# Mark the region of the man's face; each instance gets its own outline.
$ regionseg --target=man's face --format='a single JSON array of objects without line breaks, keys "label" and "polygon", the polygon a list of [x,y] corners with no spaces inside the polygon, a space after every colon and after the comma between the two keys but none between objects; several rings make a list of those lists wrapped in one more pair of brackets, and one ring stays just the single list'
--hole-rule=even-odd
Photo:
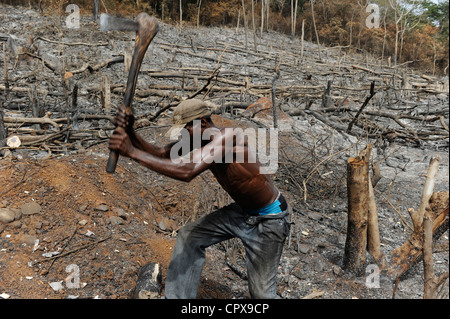
[{"label": "man's face", "polygon": [[196,142],[201,144],[202,128],[202,121],[199,119],[190,122],[186,124],[184,128],[189,134],[189,142],[192,150],[193,148],[194,142],[194,138],[196,138],[200,140]]},{"label": "man's face", "polygon": [[[199,133],[197,132],[201,132],[201,122],[200,120],[193,120],[185,125],[184,129],[186,129],[191,137],[194,135],[194,132]],[[196,131],[196,130],[200,130],[200,131]]]}]

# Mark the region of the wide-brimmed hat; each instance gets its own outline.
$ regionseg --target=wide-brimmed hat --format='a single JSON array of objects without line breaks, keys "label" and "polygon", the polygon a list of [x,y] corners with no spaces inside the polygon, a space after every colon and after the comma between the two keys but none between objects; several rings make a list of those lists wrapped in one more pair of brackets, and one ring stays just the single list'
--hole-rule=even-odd
[{"label": "wide-brimmed hat", "polygon": [[185,126],[188,123],[194,120],[199,119],[203,117],[209,117],[212,112],[211,108],[211,104],[198,99],[189,99],[181,102],[175,109],[173,114],[173,118],[174,124],[166,134],[166,136],[172,140],[177,139],[181,131]]}]

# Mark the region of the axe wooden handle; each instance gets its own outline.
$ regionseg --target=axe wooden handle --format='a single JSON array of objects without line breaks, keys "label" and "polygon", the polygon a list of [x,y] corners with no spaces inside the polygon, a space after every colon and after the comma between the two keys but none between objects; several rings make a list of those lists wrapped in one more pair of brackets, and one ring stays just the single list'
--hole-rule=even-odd
[{"label": "axe wooden handle", "polygon": [[[151,17],[145,13],[140,13],[136,19],[139,25],[137,33],[134,51],[128,76],[127,84],[124,99],[123,108],[128,112],[132,112],[132,102],[134,95],[138,76],[141,65],[146,52],[149,45],[158,32],[158,23],[155,17]],[[120,155],[116,151],[111,151],[108,160],[106,168],[106,172],[110,173],[114,173]],[[124,129],[119,127],[119,130]]]}]

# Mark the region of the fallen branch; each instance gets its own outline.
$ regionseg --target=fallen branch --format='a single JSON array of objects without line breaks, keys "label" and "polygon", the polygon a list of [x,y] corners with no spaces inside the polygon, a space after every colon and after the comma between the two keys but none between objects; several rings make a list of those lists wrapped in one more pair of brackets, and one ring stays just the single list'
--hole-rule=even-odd
[{"label": "fallen branch", "polygon": [[7,123],[22,123],[45,124],[49,124],[53,126],[59,132],[60,128],[58,124],[53,120],[49,118],[44,117],[42,118],[34,118],[14,117],[4,117],[4,122]]},{"label": "fallen branch", "polygon": [[[61,255],[63,253],[69,243],[75,235],[78,229],[78,226],[76,226],[75,229],[72,234],[66,242],[64,246],[61,251]],[[43,275],[47,275],[49,272],[51,268],[56,260],[56,258],[54,258],[50,264],[47,269],[44,270],[39,274]]]},{"label": "fallen branch", "polygon": [[237,266],[228,261],[226,261],[227,266],[237,275],[243,280],[247,280],[248,279],[247,272],[243,269],[239,269],[241,268]]},{"label": "fallen branch", "polygon": [[54,256],[48,257],[34,261],[34,263],[39,263],[47,261],[51,261],[51,260],[63,257],[76,252],[83,249],[90,247],[88,246],[96,245],[107,240],[111,238],[111,235],[110,235],[106,237],[98,240],[97,241],[85,244],[77,248],[71,250],[65,253],[59,254]]},{"label": "fallen branch", "polygon": [[[0,90],[8,90],[8,92],[17,92],[24,93],[28,94],[30,90],[29,88],[17,87],[7,87],[4,85],[0,84]],[[59,95],[57,94],[51,93],[46,90],[42,90],[38,89],[35,91],[39,94],[44,95],[50,94],[55,95]]]},{"label": "fallen branch", "polygon": [[35,39],[39,39],[47,42],[61,45],[74,46],[104,46],[108,45],[108,42],[89,43],[81,42],[64,42],[53,40],[48,39],[41,36],[39,36]]},{"label": "fallen branch", "polygon": [[392,279],[398,278],[414,265],[423,259],[423,242],[424,238],[423,231],[423,224],[425,212],[429,211],[433,213],[432,224],[432,233],[435,241],[444,232],[448,229],[449,211],[449,192],[432,193],[439,164],[439,156],[432,159],[430,163],[419,209],[416,211],[410,207],[409,211],[413,224],[414,230],[407,242],[391,253],[392,258],[389,265],[388,272]]},{"label": "fallen branch", "polygon": [[0,195],[3,195],[7,193],[19,185],[23,183],[32,176],[39,172],[34,172],[29,175],[25,178],[27,171],[25,171],[25,173],[20,181],[14,184],[14,185],[7,189],[1,192]]},{"label": "fallen branch", "polygon": [[449,127],[445,124],[444,119],[444,117],[443,116],[439,116],[439,119],[441,124],[446,131],[449,132]]},{"label": "fallen branch", "polygon": [[124,56],[122,55],[120,56],[111,58],[92,66],[88,63],[83,64],[83,66],[78,69],[77,69],[70,71],[72,74],[76,74],[81,73],[87,70],[91,71],[89,72],[97,71],[102,68],[105,67],[109,67],[111,64],[124,62]]},{"label": "fallen branch", "polygon": [[28,52],[23,52],[25,53],[19,53],[22,54],[27,55],[33,58],[35,58],[39,60],[48,68],[52,71],[56,73],[57,73],[58,67],[54,65],[48,61],[39,56],[32,54]]},{"label": "fallen branch", "polygon": [[33,138],[32,140],[27,141],[23,141],[22,144],[24,146],[30,146],[34,145],[41,144],[44,142],[55,139],[61,136],[71,128],[72,127],[68,127],[56,133],[52,134],[42,137],[36,138],[38,139]]}]

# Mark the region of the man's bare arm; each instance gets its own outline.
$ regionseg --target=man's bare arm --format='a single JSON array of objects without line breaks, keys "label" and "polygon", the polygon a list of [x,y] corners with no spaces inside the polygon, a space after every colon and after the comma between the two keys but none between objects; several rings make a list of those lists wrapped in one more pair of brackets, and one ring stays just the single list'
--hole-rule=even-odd
[{"label": "man's bare arm", "polygon": [[[119,151],[121,155],[129,157],[137,161],[142,165],[156,172],[175,179],[188,182],[204,171],[210,168],[213,163],[222,162],[226,152],[225,147],[226,143],[223,141],[227,138],[225,134],[218,134],[211,142],[199,149],[194,150],[189,154],[189,158],[181,158],[178,160],[169,156],[159,156],[158,152],[150,152],[146,151],[147,146],[142,149],[135,147],[132,143],[128,134],[122,131],[115,130],[110,140],[110,149]],[[168,144],[173,146],[175,144]]]},{"label": "man's bare arm", "polygon": [[118,112],[114,120],[114,125],[124,128],[128,135],[134,147],[154,155],[155,156],[165,158],[169,158],[170,154],[170,150],[174,143],[169,144],[163,147],[159,147],[150,143],[146,142],[139,134],[137,134],[133,127],[135,119],[133,114],[124,110],[119,108]]},{"label": "man's bare arm", "polygon": [[170,152],[173,146],[176,142],[168,144],[162,147],[157,146],[153,144],[147,142],[138,134],[134,131],[128,133],[131,141],[134,147],[145,152],[161,158],[169,158],[170,156]]}]

